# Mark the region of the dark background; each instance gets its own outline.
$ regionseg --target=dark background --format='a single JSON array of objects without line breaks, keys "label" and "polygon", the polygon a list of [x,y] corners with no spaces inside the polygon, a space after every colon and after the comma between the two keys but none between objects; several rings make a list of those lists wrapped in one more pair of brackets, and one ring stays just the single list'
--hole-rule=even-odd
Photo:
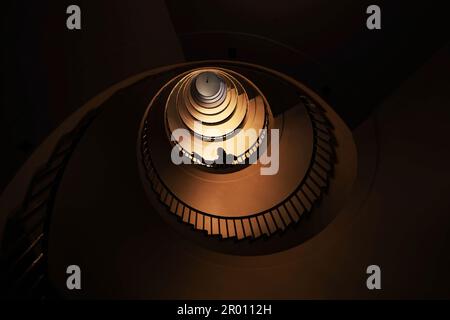
[{"label": "dark background", "polygon": [[[68,1],[8,1],[3,3],[3,95],[0,124],[2,164],[0,171],[0,189],[4,188],[28,157],[54,129],[92,97],[113,84],[145,70],[188,60],[209,59],[230,59],[256,63],[279,70],[306,83],[328,101],[352,131],[358,150],[358,180],[365,189],[356,187],[349,204],[364,196],[363,203],[354,215],[343,213],[317,237],[297,248],[300,254],[285,251],[286,267],[291,268],[291,259],[297,259],[295,268],[288,272],[280,266],[280,273],[268,290],[251,291],[253,286],[232,290],[235,284],[226,277],[198,281],[197,267],[183,269],[189,275],[187,282],[177,283],[176,273],[167,271],[178,266],[180,241],[173,241],[169,259],[154,265],[147,246],[166,249],[148,230],[156,225],[145,219],[157,220],[157,216],[148,214],[149,205],[133,171],[136,129],[114,133],[122,140],[128,165],[122,165],[122,157],[108,158],[105,166],[99,159],[116,151],[117,145],[99,130],[103,124],[111,125],[111,132],[121,120],[131,127],[139,122],[127,120],[121,107],[105,113],[95,121],[77,148],[62,182],[55,207],[56,217],[65,228],[55,228],[62,236],[55,242],[58,249],[53,257],[87,262],[93,279],[120,279],[112,284],[119,290],[112,290],[101,281],[94,282],[98,287],[89,294],[107,297],[129,290],[129,296],[144,296],[153,290],[158,297],[256,297],[348,297],[416,298],[449,296],[450,239],[449,202],[450,183],[448,129],[450,122],[450,53],[446,2],[376,1],[382,7],[382,30],[368,31],[365,25],[367,7],[372,1],[223,1],[155,1],[77,1],[82,10],[82,31],[69,31],[65,27]],[[240,268],[239,277],[256,285],[267,278],[268,270],[248,268],[246,259],[222,257],[227,263],[206,264],[205,271],[212,275],[224,273],[235,276],[236,265]],[[365,288],[363,267],[373,263],[383,266],[384,289],[379,296]],[[165,291],[157,291],[151,277],[144,277],[153,266],[171,279],[170,286],[155,273]],[[128,263],[127,254],[140,263]],[[116,269],[102,268],[112,261]],[[105,203],[111,206],[111,212],[100,207]],[[104,221],[108,221],[109,230],[103,230]],[[115,188],[115,180],[122,181],[119,188]],[[159,231],[165,238],[173,235]],[[81,211],[87,220],[79,220]],[[133,210],[140,204],[144,210]],[[101,143],[102,137],[110,143]]]}]

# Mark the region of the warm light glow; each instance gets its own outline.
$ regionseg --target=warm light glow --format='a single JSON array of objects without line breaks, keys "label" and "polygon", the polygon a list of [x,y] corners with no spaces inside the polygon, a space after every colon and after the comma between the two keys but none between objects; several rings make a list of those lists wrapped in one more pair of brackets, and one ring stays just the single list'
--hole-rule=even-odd
[{"label": "warm light glow", "polygon": [[265,136],[261,130],[267,128],[268,124],[267,109],[263,98],[260,94],[250,98],[247,92],[247,88],[253,88],[253,84],[241,76],[229,70],[206,68],[192,71],[181,79],[173,88],[166,105],[166,122],[170,133],[182,129],[188,130],[190,137],[185,139],[179,139],[174,142],[186,157],[192,159],[195,163],[213,167],[212,162],[220,157],[233,157],[233,164],[245,163],[252,154],[256,155],[258,148]]}]

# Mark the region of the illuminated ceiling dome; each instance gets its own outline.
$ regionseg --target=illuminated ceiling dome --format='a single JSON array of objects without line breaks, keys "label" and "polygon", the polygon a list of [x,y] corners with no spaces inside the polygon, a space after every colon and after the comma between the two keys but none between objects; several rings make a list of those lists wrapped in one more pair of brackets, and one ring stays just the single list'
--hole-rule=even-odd
[{"label": "illuminated ceiling dome", "polygon": [[[187,157],[199,164],[212,168],[218,162],[224,164],[226,159],[217,159],[223,156],[222,152],[232,158],[229,164],[242,164],[253,154],[257,151],[260,144],[264,138],[264,133],[261,129],[266,129],[270,116],[270,111],[262,95],[254,85],[238,74],[229,70],[215,68],[195,70],[182,77],[174,86],[167,100],[165,119],[169,136],[177,129],[186,129],[191,133],[190,137],[176,142],[178,149]],[[255,134],[249,136],[250,131]],[[255,96],[249,96],[250,92]]]},{"label": "illuminated ceiling dome", "polygon": [[[267,237],[299,223],[303,216],[311,212],[328,187],[336,159],[335,138],[330,120],[326,117],[326,104],[306,88],[284,79],[277,79],[296,100],[294,105],[276,103],[276,109],[270,105],[262,90],[244,74],[233,68],[205,66],[180,73],[167,82],[152,99],[142,121],[138,149],[144,186],[151,200],[157,198],[164,208],[158,212],[164,216],[172,214],[180,221],[211,236],[237,239]],[[276,173],[265,175],[260,173],[269,165],[256,160],[278,155]],[[175,164],[171,157],[174,149],[187,161]],[[243,140],[238,136],[250,129],[259,134]],[[174,133],[181,128],[190,135],[180,138]],[[220,154],[233,160],[224,165]],[[273,149],[272,139],[280,143]]]}]

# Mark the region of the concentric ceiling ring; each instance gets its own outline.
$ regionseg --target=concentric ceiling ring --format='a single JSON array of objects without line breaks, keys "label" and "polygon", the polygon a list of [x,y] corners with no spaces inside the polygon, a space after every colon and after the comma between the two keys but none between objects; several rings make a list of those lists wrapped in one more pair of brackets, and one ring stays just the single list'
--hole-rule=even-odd
[{"label": "concentric ceiling ring", "polygon": [[[334,162],[334,149],[332,128],[319,104],[303,92],[297,105],[274,117],[265,97],[255,85],[241,74],[229,69],[217,68],[200,68],[181,74],[167,83],[153,99],[145,115],[141,131],[141,154],[147,177],[154,191],[169,211],[194,228],[224,238],[257,238],[261,236],[269,236],[298,222],[305,213],[310,212],[327,187]],[[260,164],[244,166],[237,161],[233,164],[237,171],[221,171],[220,167],[208,171],[202,170],[203,162],[196,165],[174,165],[170,160],[170,151],[175,145],[188,157],[193,156],[190,143],[211,144],[218,137],[226,138],[231,129],[247,126],[280,130],[280,168],[276,175],[260,176]],[[227,88],[222,102],[209,109],[196,99],[192,86],[198,76],[211,71]],[[219,114],[230,108],[244,110],[245,115],[242,121],[232,121],[220,131],[222,135],[207,135],[205,131],[197,132],[195,127],[188,124],[196,119],[212,119],[216,113],[199,112],[215,108]],[[194,132],[193,141],[170,143],[170,132],[181,127]],[[208,121],[205,125],[215,126],[234,118],[231,113],[220,122]],[[220,90],[215,86],[205,92],[215,97]],[[270,147],[263,152],[271,152]],[[213,155],[203,154],[207,158]]]},{"label": "concentric ceiling ring", "polygon": [[[269,117],[268,108],[262,99],[250,99],[244,86],[252,86],[245,79],[234,73],[220,69],[204,69],[190,72],[179,80],[172,89],[166,104],[166,112],[165,117],[169,136],[177,129],[188,129],[192,134],[191,138],[181,141],[176,141],[175,144],[185,156],[207,167],[214,167],[214,161],[220,156],[221,148],[227,154],[234,158],[233,164],[243,163],[253,154],[257,151],[259,146],[265,137],[264,129],[267,129]],[[243,135],[250,130],[254,130],[255,135],[246,140]],[[197,150],[203,150],[200,155]],[[223,141],[227,142],[225,147]]]}]

